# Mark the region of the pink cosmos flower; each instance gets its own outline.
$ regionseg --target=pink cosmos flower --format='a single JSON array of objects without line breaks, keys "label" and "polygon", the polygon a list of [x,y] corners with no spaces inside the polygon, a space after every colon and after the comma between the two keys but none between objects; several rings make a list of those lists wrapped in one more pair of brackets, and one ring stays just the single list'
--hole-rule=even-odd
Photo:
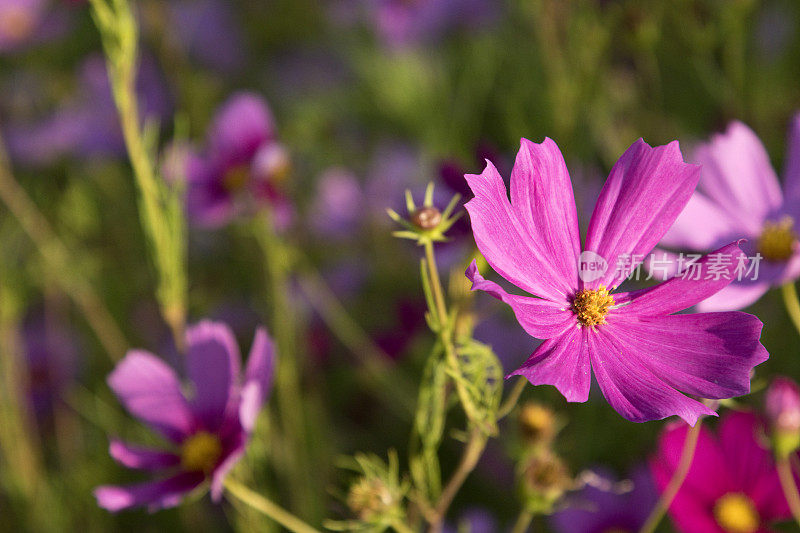
[{"label": "pink cosmos flower", "polygon": [[794,117],[790,130],[784,176],[785,182],[782,190],[765,148],[754,132],[741,122],[731,122],[724,134],[714,135],[708,143],[700,146],[695,155],[697,162],[703,164],[702,175],[697,190],[661,244],[681,250],[704,251],[716,248],[736,238],[748,238],[748,243],[743,247],[748,256],[753,257],[759,252],[763,258],[759,265],[758,277],[753,281],[749,275],[741,281],[736,280],[726,288],[698,305],[701,311],[723,311],[741,309],[757,301],[770,287],[796,280],[800,275],[800,253],[796,223],[800,218],[800,113]]},{"label": "pink cosmos flower", "polygon": [[218,502],[222,494],[224,477],[244,453],[258,415],[271,387],[275,355],[272,342],[263,328],[257,330],[243,379],[240,375],[240,353],[233,334],[226,324],[217,322],[203,321],[187,329],[187,370],[193,393],[188,398],[182,391],[180,379],[173,370],[158,357],[145,351],[131,349],[108,378],[109,385],[129,412],[171,442],[170,449],[165,451],[128,444],[115,439],[110,442],[110,455],[124,466],[161,474],[159,479],[129,486],[102,486],[94,490],[99,506],[114,512],[133,507],[145,506],[151,511],[178,505],[184,496],[209,480],[212,499]]},{"label": "pink cosmos flower", "polygon": [[634,292],[611,294],[631,271],[613,267],[621,256],[644,256],[661,239],[689,199],[699,179],[699,167],[683,162],[677,142],[653,148],[640,139],[632,145],[614,166],[600,194],[590,222],[584,249],[607,262],[608,268],[589,281],[582,280],[578,269],[581,247],[576,209],[568,171],[557,145],[549,138],[539,145],[523,138],[511,176],[511,202],[502,178],[490,161],[481,175],[465,176],[475,196],[467,205],[477,246],[497,274],[536,297],[512,295],[495,283],[482,278],[474,262],[466,272],[476,290],[483,290],[511,306],[520,325],[532,336],[546,340],[513,375],[524,375],[533,385],[553,384],[571,403],[588,400],[592,369],[606,399],[625,419],[640,422],[677,415],[693,425],[700,415],[715,413],[701,403],[678,392],[705,398],[727,398],[748,393],[751,369],[769,357],[759,340],[762,324],[755,316],[739,312],[704,314],[676,314],[713,294],[729,283],[732,271],[743,254],[735,242],[718,250],[732,259],[725,276],[699,281],[677,277],[656,286]]},{"label": "pink cosmos flower", "polygon": [[[769,524],[791,517],[772,458],[761,420],[751,413],[731,412],[721,420],[716,439],[704,426],[701,430],[693,461],[687,476],[671,505],[669,513],[678,529],[684,533],[766,533],[770,531]],[[664,490],[677,467],[682,451],[687,429],[686,425],[672,425],[667,427],[660,439],[658,453],[651,463],[651,470],[659,490]]]},{"label": "pink cosmos flower", "polygon": [[189,154],[185,162],[185,173],[187,181],[187,205],[190,218],[198,225],[213,228],[224,226],[238,215],[266,203],[272,206],[277,224],[282,227],[287,225],[291,209],[278,184],[287,177],[290,167],[287,150],[277,141],[273,115],[263,99],[252,93],[240,93],[231,97],[217,112],[208,133],[206,150],[201,155]]}]

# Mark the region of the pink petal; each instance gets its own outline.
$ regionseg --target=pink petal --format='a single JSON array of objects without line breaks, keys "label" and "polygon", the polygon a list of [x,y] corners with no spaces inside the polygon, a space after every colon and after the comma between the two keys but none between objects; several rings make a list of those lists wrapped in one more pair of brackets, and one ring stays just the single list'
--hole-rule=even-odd
[{"label": "pink petal", "polygon": [[109,450],[111,457],[124,466],[134,469],[149,470],[157,470],[178,465],[181,459],[175,454],[149,448],[127,444],[121,441],[115,439],[110,441]]},{"label": "pink petal", "polygon": [[239,415],[242,426],[247,433],[251,433],[264,402],[269,395],[272,384],[275,364],[275,346],[264,328],[259,328],[256,333],[248,359],[244,383],[242,388]]},{"label": "pink petal", "polygon": [[[701,428],[693,460],[686,478],[678,494],[688,493],[701,504],[706,505],[712,504],[721,496],[738,488],[731,478],[728,465],[717,440],[705,425]],[[662,491],[677,468],[680,460],[689,427],[680,420],[668,424],[659,438],[658,455],[650,465],[660,465],[667,478],[656,476],[657,484]],[[673,509],[678,506],[674,504]]]},{"label": "pink petal", "polygon": [[762,223],[767,216],[782,205],[783,199],[777,176],[770,163],[768,155],[763,145],[754,132],[741,122],[735,121],[730,124],[724,134],[715,134],[710,142],[697,149],[695,161],[703,165],[702,176],[699,188],[726,213],[746,227],[750,235],[760,234]]},{"label": "pink petal", "polygon": [[589,352],[594,373],[606,400],[623,417],[634,422],[642,422],[661,419],[675,415],[679,416],[692,426],[700,415],[716,415],[713,411],[701,403],[683,395],[653,374],[639,359],[639,353],[622,342],[619,338],[621,328],[607,326],[588,331]]},{"label": "pink petal", "polygon": [[561,304],[538,298],[509,294],[496,283],[484,279],[478,271],[474,260],[466,272],[467,277],[473,282],[472,289],[484,291],[507,304],[512,308],[519,323],[528,334],[534,337],[542,339],[558,336],[567,329],[576,325],[574,314]]},{"label": "pink petal", "polygon": [[633,357],[656,377],[672,388],[701,398],[724,399],[749,394],[751,369],[769,358],[766,350],[759,342],[762,324],[755,316],[739,312],[718,313],[684,314],[654,317],[643,317],[621,316],[613,322],[613,336],[618,345],[624,349],[627,357]]},{"label": "pink petal", "polygon": [[195,423],[189,406],[181,391],[180,383],[174,371],[159,358],[145,351],[131,350],[108,377],[108,384],[128,411],[134,416],[175,442],[179,442],[193,431]]},{"label": "pink petal", "polygon": [[738,238],[758,236],[749,232],[747,227],[741,223],[738,217],[731,216],[701,192],[696,191],[692,196],[683,211],[661,241],[662,245],[676,248],[680,250],[694,250],[703,251],[717,248]]},{"label": "pink petal", "polygon": [[[615,295],[616,304],[627,304],[620,306],[617,313],[628,315],[666,315],[686,309],[708,298],[730,284],[738,275],[736,270],[742,260],[746,266],[746,256],[740,249],[737,243],[732,243],[702,258],[696,263],[700,279],[696,281],[692,271],[688,271],[686,276],[679,274],[667,281],[647,289]],[[725,263],[717,262],[717,267],[712,267],[720,258],[724,258]]]},{"label": "pink petal", "polygon": [[112,512],[116,512],[134,507],[147,506],[151,512],[165,508],[173,507],[179,504],[183,498],[203,481],[203,475],[196,473],[182,473],[175,476],[160,480],[125,486],[100,486],[95,489],[94,494],[100,507]]},{"label": "pink petal", "polygon": [[643,256],[651,251],[672,225],[691,197],[699,178],[699,166],[684,163],[677,142],[653,148],[639,138],[622,156],[614,166],[602,190],[590,222],[585,250],[597,253],[608,262],[609,268],[605,275],[590,283],[585,284],[589,289],[604,285],[609,288],[618,286],[627,275],[614,267],[623,256]]},{"label": "pink petal", "polygon": [[784,169],[784,182],[785,195],[787,204],[793,205],[797,206],[796,211],[800,211],[800,177],[800,112],[793,117],[790,125],[786,148],[786,157]]},{"label": "pink petal", "polygon": [[567,302],[569,297],[577,290],[569,278],[564,278],[554,263],[554,258],[562,255],[547,248],[547,243],[541,242],[536,235],[536,229],[532,228],[517,216],[509,201],[503,180],[493,165],[489,161],[481,175],[465,175],[467,181],[475,196],[465,206],[470,215],[473,232],[478,248],[495,271],[512,283],[530,293],[559,302]]},{"label": "pink petal", "polygon": [[591,380],[591,374],[586,336],[587,330],[575,326],[558,337],[549,339],[542,343],[524,364],[508,376],[519,375],[526,377],[532,385],[554,385],[569,402],[585,402],[588,398]]},{"label": "pink petal", "polygon": [[696,309],[701,312],[709,312],[732,311],[746,308],[757,301],[768,291],[770,287],[769,283],[763,282],[734,282],[721,290],[717,293],[698,303]]},{"label": "pink petal", "polygon": [[274,119],[265,101],[257,94],[244,92],[236,94],[230,97],[216,114],[209,135],[209,148],[214,158],[228,164],[239,164],[248,163],[262,144],[274,137]]},{"label": "pink petal", "polygon": [[227,408],[234,394],[240,372],[240,352],[232,332],[228,326],[219,322],[203,321],[187,329],[187,369],[189,377],[194,386],[194,395],[191,401],[192,410],[208,431],[216,431],[222,423]]},{"label": "pink petal", "polygon": [[577,268],[580,251],[580,237],[576,207],[571,181],[564,159],[558,147],[551,139],[546,138],[540,145],[523,138],[513,168],[510,181],[512,210],[528,229],[531,235],[540,245],[562,279],[568,281],[570,287],[578,287],[578,272]]}]

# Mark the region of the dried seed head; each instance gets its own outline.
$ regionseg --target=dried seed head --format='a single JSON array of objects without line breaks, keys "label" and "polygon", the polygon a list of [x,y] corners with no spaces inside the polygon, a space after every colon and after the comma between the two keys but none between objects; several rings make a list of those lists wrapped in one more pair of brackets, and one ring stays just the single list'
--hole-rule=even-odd
[{"label": "dried seed head", "polygon": [[418,209],[412,213],[410,219],[413,224],[419,228],[425,230],[429,230],[435,228],[442,220],[442,214],[437,208],[430,206],[426,206]]},{"label": "dried seed head", "polygon": [[523,477],[526,490],[532,499],[551,505],[558,501],[565,492],[573,487],[574,483],[564,462],[548,449],[532,456],[525,468]]}]

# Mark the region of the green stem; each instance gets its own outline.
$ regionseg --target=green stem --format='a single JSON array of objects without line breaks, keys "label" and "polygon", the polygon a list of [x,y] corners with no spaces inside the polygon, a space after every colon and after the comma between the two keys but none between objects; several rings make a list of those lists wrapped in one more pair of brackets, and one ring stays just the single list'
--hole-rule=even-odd
[{"label": "green stem", "polygon": [[256,221],[257,226],[256,235],[262,248],[268,281],[271,304],[271,330],[276,342],[278,353],[278,365],[275,385],[281,429],[288,443],[286,458],[287,481],[290,496],[296,509],[304,509],[310,511],[313,499],[312,483],[313,479],[308,459],[309,445],[305,429],[305,403],[301,394],[297,354],[296,323],[292,305],[288,297],[289,285],[289,264],[290,258],[287,249],[275,231],[271,213],[267,212]]},{"label": "green stem", "polygon": [[297,533],[320,533],[319,531],[265,497],[255,492],[243,485],[229,478],[224,481],[224,485],[228,492],[237,498],[238,500],[265,515],[290,531]]},{"label": "green stem", "polygon": [[498,410],[497,419],[500,420],[509,414],[517,404],[527,382],[527,378],[520,377],[515,384],[505,401],[501,405]]},{"label": "green stem", "polygon": [[789,457],[789,455],[783,454],[777,458],[776,463],[778,473],[781,485],[789,507],[796,522],[800,525],[800,494],[795,482]]},{"label": "green stem", "polygon": [[702,419],[698,419],[693,427],[687,432],[679,463],[669,482],[639,533],[653,533],[668,510],[671,504],[684,482],[691,466],[694,456],[702,424]]},{"label": "green stem", "polygon": [[790,318],[799,334],[800,332],[800,300],[798,300],[798,294],[795,286],[793,282],[789,282],[785,284],[781,288],[784,303]]},{"label": "green stem", "polygon": [[[454,498],[468,476],[476,466],[485,449],[487,437],[479,428],[473,428],[470,433],[470,437],[458,466],[442,492],[436,504],[432,515],[429,520],[431,525],[431,532],[435,533],[441,531],[442,525],[448,509]],[[458,360],[448,313],[434,252],[433,243],[428,240],[424,245],[430,283],[433,293],[435,309],[430,309],[431,313],[437,315],[437,333],[444,348],[448,364],[457,369]],[[461,400],[462,404],[466,404],[467,392],[461,382],[456,382],[456,390]]]},{"label": "green stem", "polygon": [[532,522],[534,515],[531,511],[527,510],[520,511],[520,513],[512,529],[512,533],[524,533],[528,531]]},{"label": "green stem", "polygon": [[479,429],[475,428],[471,432],[469,440],[456,470],[445,487],[434,508],[433,516],[431,518],[431,532],[435,533],[440,532],[449,507],[456,495],[467,478],[477,465],[482,455],[486,445],[486,437]]}]

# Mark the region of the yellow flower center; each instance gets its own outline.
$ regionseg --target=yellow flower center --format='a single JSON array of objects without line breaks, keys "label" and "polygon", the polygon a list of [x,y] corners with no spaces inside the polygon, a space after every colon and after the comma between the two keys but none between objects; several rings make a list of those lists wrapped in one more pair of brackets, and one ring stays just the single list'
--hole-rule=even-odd
[{"label": "yellow flower center", "polygon": [[181,450],[181,466],[188,471],[201,471],[207,473],[213,469],[222,454],[222,445],[219,439],[216,435],[203,431],[191,435],[182,445]]},{"label": "yellow flower center", "polygon": [[223,177],[223,185],[226,190],[230,192],[235,192],[241,190],[247,183],[250,177],[250,167],[247,165],[238,165],[233,167],[232,167],[226,171]]},{"label": "yellow flower center", "polygon": [[583,326],[593,326],[605,323],[605,317],[609,310],[615,303],[614,299],[602,284],[598,289],[583,289],[576,294],[573,300],[571,307],[576,316],[579,323]]},{"label": "yellow flower center", "polygon": [[722,529],[728,533],[755,533],[759,528],[760,522],[760,518],[751,499],[741,493],[729,493],[720,498],[716,503],[714,507],[714,515],[717,522]]},{"label": "yellow flower center", "polygon": [[5,9],[0,15],[0,33],[4,34],[12,41],[19,41],[28,35],[33,28],[34,20],[30,13],[20,7],[12,6]]},{"label": "yellow flower center", "polygon": [[761,235],[758,241],[758,250],[765,259],[778,262],[787,260],[792,256],[798,237],[793,228],[794,224],[794,220],[789,216],[785,216],[778,223],[770,222],[766,222]]}]

